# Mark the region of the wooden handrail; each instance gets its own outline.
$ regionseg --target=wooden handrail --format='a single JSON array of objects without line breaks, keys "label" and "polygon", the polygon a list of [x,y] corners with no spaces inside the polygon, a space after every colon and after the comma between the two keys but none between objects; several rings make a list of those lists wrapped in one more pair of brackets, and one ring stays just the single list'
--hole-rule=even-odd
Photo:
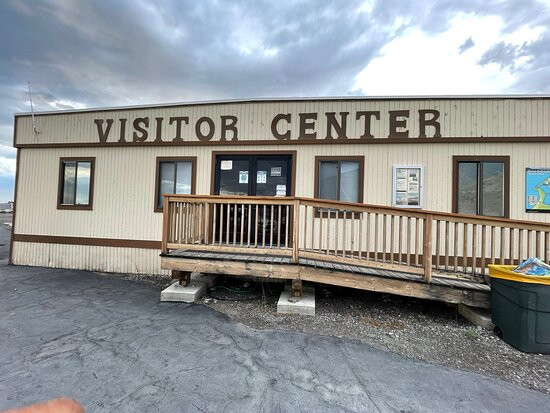
[{"label": "wooden handrail", "polygon": [[433,270],[475,274],[484,273],[487,263],[516,263],[530,256],[537,256],[546,260],[550,259],[550,224],[544,223],[423,210],[412,210],[393,207],[299,197],[269,197],[261,196],[247,197],[219,195],[183,195],[165,194],[164,202],[162,252],[178,248],[240,252],[252,247],[255,253],[289,256],[294,263],[298,263],[300,257],[326,259],[337,262],[357,264],[363,262],[416,273],[421,269],[425,281],[430,283]]},{"label": "wooden handrail", "polygon": [[274,201],[286,205],[292,205],[295,200],[299,200],[301,205],[312,205],[324,208],[342,209],[346,208],[350,211],[366,211],[366,209],[385,211],[389,214],[393,212],[397,215],[416,217],[424,217],[430,213],[435,219],[442,220],[445,218],[453,219],[457,222],[463,222],[467,220],[469,224],[475,221],[481,225],[483,222],[496,224],[501,223],[507,227],[514,225],[524,225],[542,230],[550,230],[550,223],[538,222],[505,218],[467,214],[453,213],[421,209],[416,210],[380,205],[329,200],[305,197],[296,197],[290,196],[284,197],[262,196],[251,196],[209,195],[165,194],[163,196],[174,200],[187,198],[192,199],[201,200],[205,202],[209,200],[218,200],[221,202],[240,203],[245,204],[260,201]]}]

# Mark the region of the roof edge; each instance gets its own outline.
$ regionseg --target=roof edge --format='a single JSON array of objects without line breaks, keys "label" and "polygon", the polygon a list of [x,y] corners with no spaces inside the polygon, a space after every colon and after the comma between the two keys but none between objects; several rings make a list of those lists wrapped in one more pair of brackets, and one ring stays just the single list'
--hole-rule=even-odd
[{"label": "roof edge", "polygon": [[[44,111],[35,111],[33,115],[43,115],[114,111],[165,108],[185,106],[195,106],[246,103],[281,102],[288,101],[294,102],[311,101],[360,101],[393,100],[469,100],[486,99],[490,100],[499,99],[550,99],[550,95],[544,94],[504,94],[502,95],[422,95],[368,96],[338,96],[316,97],[272,97],[218,100],[179,102],[152,104],[103,107],[97,107],[77,109],[71,109]],[[13,116],[31,116],[32,112],[16,112]]]}]

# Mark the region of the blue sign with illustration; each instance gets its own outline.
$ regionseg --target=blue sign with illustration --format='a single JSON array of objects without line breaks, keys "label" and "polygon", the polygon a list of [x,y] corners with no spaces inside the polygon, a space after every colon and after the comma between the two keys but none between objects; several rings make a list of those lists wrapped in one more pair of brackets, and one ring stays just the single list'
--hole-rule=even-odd
[{"label": "blue sign with illustration", "polygon": [[526,212],[550,212],[550,168],[526,168]]}]

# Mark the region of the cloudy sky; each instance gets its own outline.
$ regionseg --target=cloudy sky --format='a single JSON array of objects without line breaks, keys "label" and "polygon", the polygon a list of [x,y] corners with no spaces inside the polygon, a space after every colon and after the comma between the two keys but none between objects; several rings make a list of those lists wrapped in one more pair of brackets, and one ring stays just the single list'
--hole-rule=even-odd
[{"label": "cloudy sky", "polygon": [[12,150],[13,112],[30,111],[26,82],[31,81],[35,110],[44,110],[234,98],[301,96],[453,94],[550,93],[550,0],[492,1],[488,0],[404,1],[395,0],[365,1],[280,0],[184,1],[138,0],[88,1],[68,0],[2,0],[0,4],[0,170],[0,203],[12,198],[16,151]]}]

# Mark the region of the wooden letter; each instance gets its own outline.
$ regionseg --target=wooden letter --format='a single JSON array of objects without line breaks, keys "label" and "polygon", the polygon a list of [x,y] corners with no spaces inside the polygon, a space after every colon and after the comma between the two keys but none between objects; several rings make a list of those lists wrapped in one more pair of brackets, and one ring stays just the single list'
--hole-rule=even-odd
[{"label": "wooden letter", "polygon": [[103,129],[103,124],[104,120],[102,119],[95,119],[94,121],[97,127],[100,143],[105,143],[107,140],[111,127],[113,123],[113,119],[106,119],[107,125],[105,129]]},{"label": "wooden letter", "polygon": [[291,114],[277,114],[273,119],[271,123],[271,130],[274,137],[279,140],[288,140],[291,138],[291,134],[290,130],[282,134],[278,132],[277,128],[278,124],[281,120],[285,120],[286,122],[290,124],[291,122]]},{"label": "wooden letter", "polygon": [[334,139],[332,135],[332,128],[336,131],[338,139],[347,139],[346,131],[347,127],[347,117],[349,114],[349,112],[340,112],[341,121],[339,124],[335,116],[335,112],[326,112],[325,115],[327,119],[327,131],[325,139]]},{"label": "wooden letter", "polygon": [[317,119],[317,113],[299,113],[300,121],[300,132],[298,138],[299,140],[306,139],[316,139],[317,133],[315,132],[309,132],[310,130],[313,131],[315,130],[315,122]]},{"label": "wooden letter", "polygon": [[[440,114],[439,110],[419,110],[419,137],[423,138],[427,137],[425,132],[426,126],[433,126],[435,129],[433,137],[437,138],[441,138],[440,129],[440,124],[438,121]],[[429,119],[426,119],[426,114],[430,114],[433,116]]]},{"label": "wooden letter", "polygon": [[[148,136],[148,132],[145,128],[149,128],[149,119],[150,118],[147,117],[143,118],[136,118],[133,123],[133,126],[135,130],[133,133],[133,141],[136,142],[142,142],[146,140]],[[143,128],[141,125],[142,123],[144,126]]]},{"label": "wooden letter", "polygon": [[159,117],[157,117],[156,119],[155,117],[156,123],[156,133],[155,142],[162,142],[162,126],[163,118]]},{"label": "wooden letter", "polygon": [[126,143],[125,135],[126,131],[126,127],[127,119],[119,119],[120,124],[120,128],[119,143]]},{"label": "wooden letter", "polygon": [[[195,130],[197,138],[201,141],[210,141],[212,138],[214,134],[215,130],[215,126],[213,120],[208,117],[202,117],[197,120],[195,127]],[[207,123],[209,128],[208,132],[207,134],[203,134],[201,130],[201,127],[203,123]]]},{"label": "wooden letter", "polygon": [[363,117],[365,118],[365,124],[364,131],[363,135],[360,136],[360,139],[370,139],[374,138],[374,136],[371,132],[371,120],[373,116],[376,120],[380,120],[380,111],[360,111],[356,113],[356,120],[360,120],[362,116]]},{"label": "wooden letter", "polygon": [[[408,129],[405,129],[407,126],[407,119],[405,119],[409,117],[409,110],[399,110],[395,111],[389,111],[389,138],[409,137],[409,133]],[[406,130],[397,131],[398,127]]]},{"label": "wooden letter", "polygon": [[233,116],[221,116],[221,136],[220,141],[227,141],[226,137],[227,131],[232,131],[233,133],[232,141],[237,141],[238,139],[238,131],[236,126],[237,122],[237,117]]},{"label": "wooden letter", "polygon": [[174,139],[172,140],[175,142],[183,141],[181,134],[182,128],[182,123],[188,124],[189,122],[189,118],[187,117],[170,117],[169,120],[169,124],[172,125],[172,123],[176,122],[176,135]]}]

